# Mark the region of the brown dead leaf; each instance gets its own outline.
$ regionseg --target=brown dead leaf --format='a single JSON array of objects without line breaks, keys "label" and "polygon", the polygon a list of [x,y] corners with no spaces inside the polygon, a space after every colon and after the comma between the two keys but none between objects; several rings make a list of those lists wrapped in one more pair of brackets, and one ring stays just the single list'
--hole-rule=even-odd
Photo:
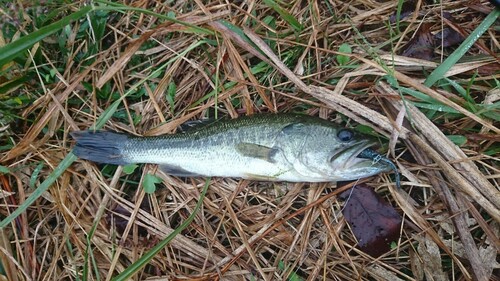
[{"label": "brown dead leaf", "polygon": [[445,48],[456,45],[462,43],[465,38],[463,34],[466,34],[459,26],[455,21],[451,13],[447,12],[443,12],[442,17],[444,21],[448,26],[444,28],[434,35],[435,46],[441,46]]},{"label": "brown dead leaf", "polygon": [[[402,5],[400,13],[399,20],[401,20],[407,17],[412,14],[415,10],[417,6],[417,0],[406,0],[408,1],[404,1],[403,5]],[[397,20],[397,11],[394,11],[394,12],[389,18],[390,23],[395,23]]]},{"label": "brown dead leaf", "polygon": [[[117,205],[108,216],[107,219],[108,223],[113,226],[120,235],[123,234],[129,222],[130,216],[132,215],[130,211],[122,206],[121,205]],[[146,198],[140,203],[140,209],[146,212],[150,213],[151,209],[148,197],[144,197]],[[145,227],[138,225],[138,235],[144,237],[148,235],[148,231]]]},{"label": "brown dead leaf", "polygon": [[354,234],[358,241],[358,247],[366,253],[374,257],[378,257],[391,250],[391,243],[398,240],[402,218],[392,206],[365,184],[358,184],[352,188],[341,193],[338,197],[346,201],[342,212],[346,220],[349,224]]},{"label": "brown dead leaf", "polygon": [[434,56],[434,40],[433,36],[430,31],[432,24],[430,23],[423,23],[419,28],[412,39],[404,46],[402,54],[403,56],[421,59],[431,61]]},{"label": "brown dead leaf", "polygon": [[414,239],[419,241],[417,251],[422,261],[423,269],[428,281],[429,280],[444,281],[449,280],[447,276],[443,270],[441,256],[440,251],[437,245],[430,239],[426,237],[415,236]]},{"label": "brown dead leaf", "polygon": [[437,33],[436,33],[434,37],[435,45],[444,47],[444,48],[456,45],[462,43],[465,38],[459,33],[453,29],[449,27],[447,27]]}]

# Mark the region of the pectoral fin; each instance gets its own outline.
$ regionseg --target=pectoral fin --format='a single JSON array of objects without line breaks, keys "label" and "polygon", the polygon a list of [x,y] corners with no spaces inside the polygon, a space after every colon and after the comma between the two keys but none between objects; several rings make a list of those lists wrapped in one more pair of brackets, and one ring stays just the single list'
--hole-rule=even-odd
[{"label": "pectoral fin", "polygon": [[255,158],[270,162],[271,163],[275,163],[275,159],[274,158],[276,154],[278,151],[278,149],[265,146],[257,144],[243,142],[238,144],[237,144],[236,148],[238,152],[242,155],[249,157]]}]

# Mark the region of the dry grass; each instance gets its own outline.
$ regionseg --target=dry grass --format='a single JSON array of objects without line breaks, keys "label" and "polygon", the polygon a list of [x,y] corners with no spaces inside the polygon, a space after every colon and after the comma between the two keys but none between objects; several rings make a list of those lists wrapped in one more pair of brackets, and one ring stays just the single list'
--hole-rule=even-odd
[{"label": "dry grass", "polygon": [[[280,6],[303,25],[302,30],[261,1],[213,1],[206,3],[199,1],[132,1],[127,5],[165,15],[173,15],[186,26],[133,10],[92,14],[30,48],[35,57],[26,59],[25,64],[13,63],[0,82],[26,76],[30,78],[7,92],[5,97],[24,97],[30,103],[17,109],[15,121],[0,120],[1,145],[13,145],[0,151],[1,166],[10,168],[10,174],[0,174],[2,190],[0,214],[3,219],[18,206],[46,179],[73,147],[68,132],[90,128],[122,95],[128,95],[110,120],[105,123],[105,129],[148,135],[172,133],[184,121],[206,117],[296,111],[331,119],[337,123],[365,130],[384,138],[404,177],[402,190],[396,190],[388,174],[370,178],[369,183],[404,215],[401,238],[390,252],[376,259],[356,250],[356,240],[343,218],[335,184],[297,184],[257,182],[232,179],[210,179],[210,188],[193,222],[132,278],[136,280],[282,280],[458,280],[486,280],[498,272],[500,203],[499,186],[499,130],[488,116],[471,110],[469,100],[448,84],[430,88],[422,85],[427,74],[439,64],[397,56],[423,20],[432,24],[435,32],[445,25],[440,12],[450,11],[463,30],[471,33],[491,9],[486,0],[465,6],[463,1],[443,1],[442,5],[426,6],[421,13],[392,26],[386,20],[396,11],[397,1],[354,0],[347,3],[340,1],[297,1]],[[198,178],[180,179],[163,174],[148,164],[129,176],[120,168],[98,166],[86,161],[75,161],[36,202],[8,226],[1,229],[0,256],[6,280],[110,280],[174,230],[192,213],[206,179]],[[500,90],[494,88],[500,76],[495,60],[484,56],[484,48],[499,55],[498,30],[490,29],[468,53],[469,62],[456,64],[446,76],[468,90],[477,108],[499,101]],[[50,1],[39,7],[25,7],[17,14],[10,5],[1,8],[10,25],[18,27],[18,33],[3,30],[7,41],[30,32],[33,14],[63,7]],[[423,93],[452,113],[422,107],[422,100],[388,84],[396,79],[400,85]],[[139,184],[146,173],[156,173],[164,182],[154,194],[146,194]],[[354,50],[347,65],[340,65],[337,59],[339,46],[346,42]],[[459,135],[468,140],[458,148],[444,135]],[[242,28],[249,41],[220,21]],[[78,10],[85,2],[65,6],[66,13]],[[436,50],[446,58],[450,50]],[[405,122],[396,116],[406,114]]]}]

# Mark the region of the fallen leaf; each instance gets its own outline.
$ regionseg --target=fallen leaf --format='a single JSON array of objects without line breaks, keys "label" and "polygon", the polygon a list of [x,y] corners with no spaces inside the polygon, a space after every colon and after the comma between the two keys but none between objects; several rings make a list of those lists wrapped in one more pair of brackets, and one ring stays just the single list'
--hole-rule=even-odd
[{"label": "fallen leaf", "polygon": [[401,55],[408,57],[416,58],[431,61],[434,55],[434,38],[430,31],[431,23],[425,23],[420,26],[415,35],[405,46]]},{"label": "fallen leaf", "polygon": [[396,241],[399,237],[399,232],[402,219],[396,210],[365,184],[360,184],[340,194],[340,198],[346,201],[345,206],[342,212],[346,220],[349,224],[358,242],[359,249],[372,256],[377,257],[389,251],[391,242]]},{"label": "fallen leaf", "polygon": [[[118,234],[122,235],[128,225],[131,214],[129,210],[124,207],[118,204],[107,217],[107,222],[114,226]],[[144,197],[146,198],[141,202],[140,209],[141,209],[149,213],[151,212],[151,208],[150,203],[148,197]],[[137,227],[139,236],[144,237],[148,235],[148,231],[144,226],[138,225]]]},{"label": "fallen leaf", "polygon": [[475,70],[480,75],[493,75],[496,73],[500,72],[500,64],[496,61],[489,64],[484,65],[480,67]]},{"label": "fallen leaf", "polygon": [[444,28],[440,31],[434,35],[434,40],[435,46],[449,47],[452,46],[457,45],[463,42],[465,38],[461,33],[455,30],[459,25],[455,21],[451,13],[447,12],[443,12],[442,16],[444,21],[448,26]]},{"label": "fallen leaf", "polygon": [[[411,0],[409,1],[405,1],[402,6],[401,9],[400,13],[399,20],[401,20],[407,17],[412,14],[415,10],[416,9],[417,1],[415,0]],[[397,18],[397,9],[389,18],[390,23],[395,23]]]},{"label": "fallen leaf", "polygon": [[156,184],[160,183],[162,182],[161,178],[158,177],[149,173],[144,176],[143,184],[143,188],[146,193],[150,194],[155,192],[156,188]]},{"label": "fallen leaf", "polygon": [[434,38],[436,47],[437,46],[448,47],[456,45],[461,44],[465,39],[460,33],[449,27],[446,27],[441,31],[435,34]]},{"label": "fallen leaf", "polygon": [[422,260],[424,272],[428,280],[444,281],[449,280],[443,270],[439,247],[428,237],[413,236],[419,243],[417,247],[417,251],[420,259]]},{"label": "fallen leaf", "polygon": [[[350,59],[350,57],[346,55],[337,55],[336,59],[339,64],[342,65],[347,65]],[[347,54],[351,54],[352,53],[352,49],[350,45],[346,43],[343,43],[339,48],[339,52]]]},{"label": "fallen leaf", "polygon": [[134,172],[137,167],[140,167],[136,164],[129,164],[124,166],[123,167],[123,173],[127,175],[131,175],[130,174],[134,173]]},{"label": "fallen leaf", "polygon": [[[408,0],[403,2],[401,9],[399,20],[401,20],[407,17],[412,14],[416,10],[418,1],[416,0]],[[397,9],[389,18],[390,23],[395,23],[397,18]],[[423,2],[430,5],[433,4],[433,1],[427,0],[423,1]]]}]

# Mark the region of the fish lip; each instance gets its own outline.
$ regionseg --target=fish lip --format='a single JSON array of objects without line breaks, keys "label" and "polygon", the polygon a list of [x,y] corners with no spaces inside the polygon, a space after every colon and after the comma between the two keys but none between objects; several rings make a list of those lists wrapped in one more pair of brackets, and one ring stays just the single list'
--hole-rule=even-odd
[{"label": "fish lip", "polygon": [[366,140],[361,142],[358,145],[354,146],[355,151],[354,152],[350,158],[346,161],[345,160],[344,168],[347,168],[355,166],[355,165],[365,161],[373,161],[371,160],[366,158],[362,158],[358,157],[365,149],[373,147],[377,145],[377,143],[373,141]]}]

